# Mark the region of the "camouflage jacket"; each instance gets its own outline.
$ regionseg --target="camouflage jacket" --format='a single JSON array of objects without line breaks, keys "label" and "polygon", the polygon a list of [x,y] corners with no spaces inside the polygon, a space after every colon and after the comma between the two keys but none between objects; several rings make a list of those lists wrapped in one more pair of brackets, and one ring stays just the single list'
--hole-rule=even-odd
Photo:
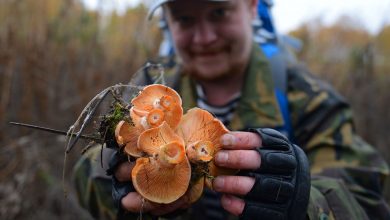
[{"label": "camouflage jacket", "polygon": [[[289,105],[290,120],[293,126],[294,142],[304,150],[309,158],[312,174],[310,200],[307,213],[308,219],[390,219],[390,210],[382,196],[384,183],[389,173],[388,166],[372,146],[363,141],[354,131],[351,110],[345,100],[329,86],[312,75],[302,67],[290,67],[287,74],[288,80],[287,94]],[[240,101],[229,127],[230,130],[244,130],[248,128],[255,128],[266,127],[275,128],[283,125],[283,118],[276,98],[268,61],[259,49],[254,49],[252,55]],[[111,196],[111,182],[100,166],[100,150],[96,148],[81,158],[75,168],[75,181],[80,203],[96,218],[105,219],[114,219],[116,215]],[[196,95],[194,82],[183,73],[172,87],[176,88],[182,97],[184,111],[196,106]],[[201,200],[177,219],[199,219],[206,211],[207,202]],[[166,68],[167,79],[181,70],[179,65],[171,65]],[[144,220],[151,216],[143,215]],[[138,212],[133,218],[138,218]],[[228,219],[235,219],[230,215]]]}]

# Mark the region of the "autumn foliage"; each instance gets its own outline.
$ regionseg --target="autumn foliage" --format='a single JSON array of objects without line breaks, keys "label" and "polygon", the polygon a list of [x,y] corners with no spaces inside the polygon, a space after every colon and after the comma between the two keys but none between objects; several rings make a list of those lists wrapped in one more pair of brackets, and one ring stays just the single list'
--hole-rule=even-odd
[{"label": "autumn foliage", "polygon": [[[124,14],[104,13],[86,10],[78,0],[1,0],[0,5],[0,180],[0,215],[2,219],[87,219],[91,217],[77,205],[77,200],[68,193],[68,199],[64,199],[61,179],[64,139],[54,135],[10,126],[7,121],[21,121],[66,130],[74,121],[84,106],[99,91],[118,82],[126,83],[145,61],[156,54],[161,37],[156,21],[147,22],[145,18],[147,9],[142,5],[127,10]],[[304,47],[298,56],[313,72],[333,84],[350,102],[356,117],[356,128],[359,134],[378,149],[390,163],[389,136],[390,113],[390,93],[388,89],[390,82],[390,25],[384,25],[377,34],[368,33],[359,22],[343,16],[339,21],[328,27],[317,20],[306,23],[290,34],[302,40]],[[69,173],[65,183],[71,189]]]}]

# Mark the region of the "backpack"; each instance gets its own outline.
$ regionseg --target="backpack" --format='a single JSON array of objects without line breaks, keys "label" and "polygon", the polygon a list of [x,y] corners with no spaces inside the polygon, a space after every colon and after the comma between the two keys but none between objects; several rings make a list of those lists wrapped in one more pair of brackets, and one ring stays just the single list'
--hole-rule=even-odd
[{"label": "backpack", "polygon": [[291,121],[287,95],[287,77],[288,65],[294,64],[298,63],[290,48],[297,50],[300,50],[302,44],[297,40],[288,36],[282,36],[278,35],[275,28],[270,10],[273,5],[273,0],[260,0],[257,7],[258,19],[254,21],[252,25],[254,30],[254,40],[262,50],[264,54],[269,61],[277,99],[279,107],[281,111],[284,123],[283,125],[275,129],[287,136],[294,143],[293,127]]}]

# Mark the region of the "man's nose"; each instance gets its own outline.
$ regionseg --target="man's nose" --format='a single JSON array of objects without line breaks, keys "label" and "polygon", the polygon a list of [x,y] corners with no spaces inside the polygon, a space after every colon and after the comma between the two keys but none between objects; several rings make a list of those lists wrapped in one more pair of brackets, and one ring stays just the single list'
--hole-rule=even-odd
[{"label": "man's nose", "polygon": [[215,29],[214,26],[207,21],[200,21],[196,26],[194,31],[193,42],[193,43],[202,45],[209,44],[213,42],[217,39],[217,34]]}]

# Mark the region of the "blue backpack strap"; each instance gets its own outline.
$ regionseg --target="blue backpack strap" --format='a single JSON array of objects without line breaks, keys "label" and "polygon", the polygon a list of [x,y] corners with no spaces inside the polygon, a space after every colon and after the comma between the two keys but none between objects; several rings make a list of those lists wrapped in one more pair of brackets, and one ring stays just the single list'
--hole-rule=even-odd
[{"label": "blue backpack strap", "polygon": [[284,123],[281,127],[275,128],[277,130],[281,132],[287,136],[292,142],[294,138],[293,129],[289,112],[289,104],[287,96],[287,70],[286,61],[284,60],[282,51],[277,44],[261,44],[260,46],[268,60],[270,61],[270,67],[275,88],[275,92],[277,99],[279,107],[281,111]]},{"label": "blue backpack strap", "polygon": [[273,3],[271,0],[260,0],[258,7],[258,17],[260,21],[257,22],[258,26],[254,26],[254,30],[255,38],[259,40],[257,42],[263,51],[263,52],[269,61],[277,99],[280,110],[281,111],[284,123],[281,127],[275,128],[279,131],[285,134],[289,139],[293,141],[293,129],[291,121],[288,103],[287,92],[287,72],[286,51],[283,50],[279,44],[277,37],[276,31],[272,20],[272,16],[270,12],[270,7],[272,7]]},{"label": "blue backpack strap", "polygon": [[285,58],[285,51],[281,50],[277,44],[263,44],[259,46],[261,47],[266,57],[268,58],[274,84],[276,97],[281,111],[284,123],[284,125],[276,129],[285,134],[292,142],[294,138],[293,131],[293,127],[291,121],[289,108],[289,104],[287,96],[287,62]]}]

